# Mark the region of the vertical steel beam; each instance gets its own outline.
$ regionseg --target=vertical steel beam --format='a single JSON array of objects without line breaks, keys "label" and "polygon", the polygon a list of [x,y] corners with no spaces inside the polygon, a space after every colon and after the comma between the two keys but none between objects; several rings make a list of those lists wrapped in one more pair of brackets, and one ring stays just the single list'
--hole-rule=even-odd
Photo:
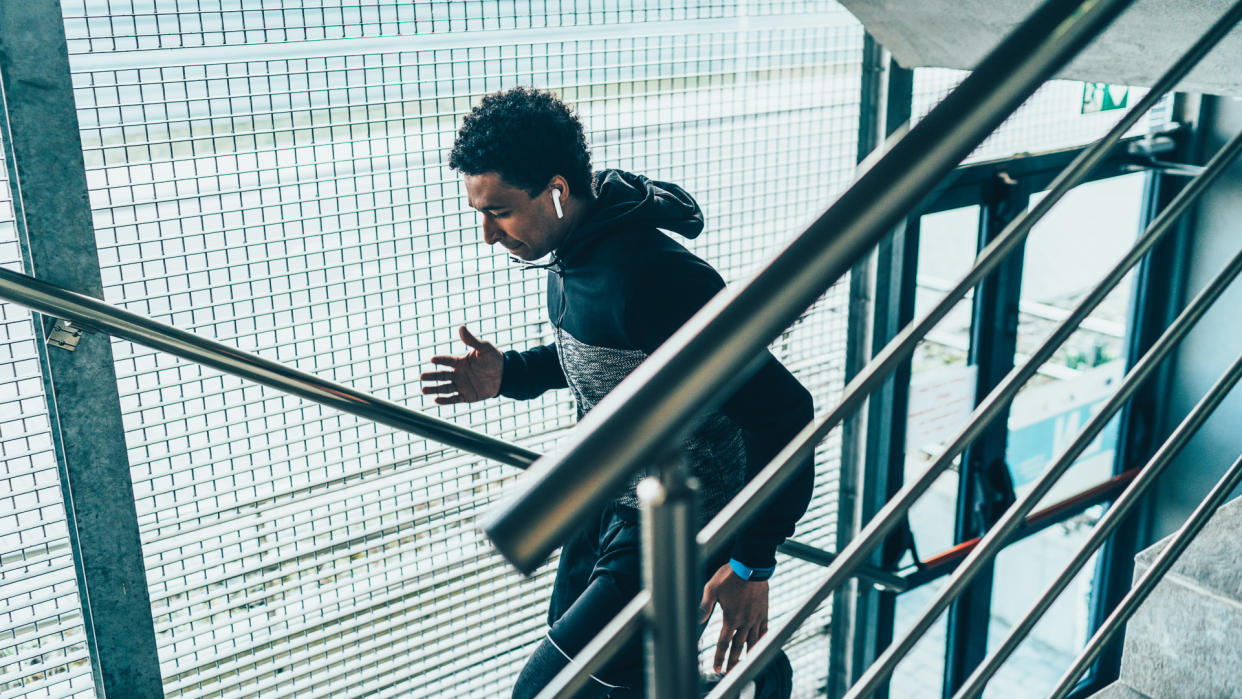
[{"label": "vertical steel beam", "polygon": [[[73,352],[47,346],[46,339],[52,320],[36,314],[35,324],[55,447],[89,650],[99,696],[133,699],[164,696],[140,541],[110,338],[104,335],[87,335]],[[61,12],[59,2],[0,2],[0,111],[17,224],[28,274],[86,294],[101,298],[103,294]]]},{"label": "vertical steel beam", "polygon": [[[870,399],[866,410],[857,412],[846,424],[843,442],[846,447],[857,444],[860,448],[843,454],[842,489],[849,488],[850,498],[842,499],[837,551],[846,547],[863,523],[867,522],[902,485],[910,363],[906,360]],[[884,347],[912,319],[920,219],[916,214],[896,228],[877,247],[874,269],[858,270],[866,274],[853,279],[847,382],[868,362],[876,348]],[[856,580],[834,597],[831,630],[828,696],[841,696],[891,641],[895,617],[896,595]],[[913,72],[887,59],[881,47],[868,34],[865,38],[859,153],[860,161],[910,120],[912,107]],[[905,549],[896,535],[872,556],[871,565],[888,568]],[[870,311],[870,317],[860,317],[860,311]]]},{"label": "vertical steel beam", "polygon": [[698,653],[698,608],[700,585],[697,541],[697,486],[680,458],[667,461],[659,478],[649,477],[638,483],[637,493],[641,506],[642,572],[645,589],[650,592],[645,644],[647,683],[647,696],[653,699],[676,699],[699,696]]},{"label": "vertical steel beam", "polygon": [[[973,310],[969,362],[977,367],[976,404],[983,400],[1013,370],[1016,347],[1024,245],[1020,245],[997,271],[976,288]],[[1005,407],[989,427],[964,453],[961,459],[954,530],[956,544],[982,536],[1013,501],[1012,485],[1005,458],[1007,444],[1009,407]],[[993,573],[990,564],[951,606],[948,614],[943,696],[951,696],[986,656]],[[980,214],[979,249],[986,247],[1027,207],[1028,194],[1020,184],[1001,172],[990,187],[985,188]]]},{"label": "vertical steel beam", "polygon": [[[839,474],[835,550],[843,549],[859,531],[858,512],[859,494],[864,484],[866,419],[865,412],[857,411],[843,421],[841,461]],[[881,144],[885,125],[885,93],[888,84],[886,55],[882,47],[869,33],[864,33],[861,61],[860,108],[856,159],[861,162]],[[871,336],[874,311],[874,255],[869,255],[851,270],[845,365],[846,383],[863,368],[872,356]],[[853,678],[850,668],[857,625],[855,600],[867,590],[853,579],[833,596],[828,648],[826,690],[828,696],[839,696],[849,687]]]},{"label": "vertical steel beam", "polygon": [[[865,489],[866,498],[860,503],[862,522],[870,521],[903,486],[905,471],[905,447],[911,363],[907,358],[872,397],[867,406],[866,473],[870,481]],[[920,227],[920,217],[914,216],[878,245],[877,310],[884,308],[883,316],[877,311],[874,347],[884,347],[900,329],[913,320],[914,298]],[[860,580],[857,618],[862,625],[858,630],[861,635],[854,658],[852,677],[857,679],[892,642],[896,613],[896,594],[876,588],[864,588]],[[872,555],[871,565],[883,570],[893,570],[912,543],[908,523],[903,522]],[[887,697],[887,687],[875,694],[878,699]]]}]

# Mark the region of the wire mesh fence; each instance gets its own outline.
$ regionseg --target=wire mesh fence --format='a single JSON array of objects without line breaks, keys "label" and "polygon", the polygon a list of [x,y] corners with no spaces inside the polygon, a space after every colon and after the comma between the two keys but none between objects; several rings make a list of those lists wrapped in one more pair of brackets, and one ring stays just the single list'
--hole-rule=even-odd
[{"label": "wire mesh fence", "polygon": [[[459,179],[444,163],[460,118],[483,93],[519,84],[551,89],[580,110],[597,167],[620,167],[681,184],[700,200],[709,231],[689,246],[737,283],[827,205],[853,174],[859,114],[862,28],[834,3],[336,2],[112,2],[62,3],[106,301],[539,450],[549,450],[572,424],[575,410],[568,395],[440,408],[422,400],[416,380],[431,354],[455,352],[453,327],[464,323],[499,346],[519,348],[552,340],[542,307],[544,280],[483,246]],[[166,696],[504,696],[533,641],[541,635],[551,567],[523,580],[493,553],[473,524],[515,472],[120,340],[113,347]],[[840,284],[772,345],[826,409],[843,382],[848,293]],[[816,496],[798,538],[827,547],[834,541],[839,441],[835,436],[820,447]],[[790,645],[801,697],[818,694],[827,667],[826,611]],[[781,615],[811,582],[815,568],[786,560],[775,588],[774,611]]]}]

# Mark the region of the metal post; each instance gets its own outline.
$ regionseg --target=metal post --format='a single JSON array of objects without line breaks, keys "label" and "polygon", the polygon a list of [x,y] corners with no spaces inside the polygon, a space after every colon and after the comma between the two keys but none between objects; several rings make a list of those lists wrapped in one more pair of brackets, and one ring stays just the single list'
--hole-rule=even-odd
[{"label": "metal post", "polygon": [[[910,360],[901,361],[863,409],[846,423],[865,423],[859,472],[854,478],[858,492],[855,505],[843,514],[851,518],[849,527],[838,533],[838,550],[846,547],[858,531],[901,487],[905,464],[905,417],[908,405]],[[913,319],[921,213],[915,211],[879,242],[875,256],[873,313],[864,326],[870,328],[868,355],[854,358],[847,380],[852,380],[879,348],[884,347]],[[849,652],[834,674],[830,669],[830,694],[841,694],[891,641],[896,611],[896,593],[864,584],[859,579],[855,594],[843,594],[833,597],[832,654]],[[887,58],[882,112],[877,120],[882,129],[872,126],[872,138],[888,137],[907,125],[912,111],[913,71],[899,66]],[[893,534],[871,557],[870,566],[882,570],[893,569],[907,547],[908,528]]]},{"label": "metal post", "polygon": [[[969,362],[977,367],[975,402],[981,404],[1014,368],[1025,245],[1019,245],[999,269],[976,288],[970,336]],[[962,454],[954,526],[955,544],[983,536],[1013,501],[1012,485],[1005,460],[1007,446],[1009,406],[1002,409],[985,431]],[[949,609],[945,647],[944,695],[950,695],[986,654],[992,595],[993,571],[989,565]],[[984,189],[979,221],[978,250],[992,243],[1027,207],[1029,195],[1025,186],[1001,171]]]},{"label": "metal post", "polygon": [[[132,698],[164,696],[110,340],[101,334],[83,337],[73,352],[47,345],[51,319],[35,316],[35,326],[68,529],[96,691],[100,696]],[[61,11],[59,2],[0,2],[0,130],[5,140],[16,221],[26,269],[39,278],[95,296],[103,295]]]},{"label": "metal post", "polygon": [[667,461],[659,478],[649,477],[638,484],[637,493],[642,509],[642,561],[644,586],[650,593],[645,645],[647,685],[647,696],[656,699],[681,699],[698,696],[697,640],[698,636],[699,568],[695,536],[697,531],[697,482],[689,475],[680,457]]},{"label": "metal post", "polygon": [[[905,469],[905,447],[911,365],[907,358],[872,397],[864,411],[866,422],[864,473],[857,511],[859,523],[869,521],[902,486]],[[878,245],[873,347],[884,347],[913,317],[921,216],[915,214]],[[896,594],[887,590],[863,587],[860,580],[854,613],[856,625],[849,677],[854,680],[891,643],[896,614]],[[881,570],[894,570],[910,545],[909,526],[903,522],[871,556],[870,565]]]},{"label": "metal post", "polygon": [[[868,432],[865,415],[860,412],[843,421],[837,495],[838,500],[835,526],[836,550],[843,548],[856,534],[858,527],[857,508],[866,498],[870,480],[867,475],[865,442]],[[864,33],[861,66],[858,142],[856,158],[859,163],[880,146],[886,123],[884,110],[886,89],[889,83],[887,54],[869,33]],[[846,381],[854,377],[871,357],[872,318],[877,300],[876,276],[878,259],[873,255],[868,255],[850,271],[850,296],[848,314],[845,365]],[[870,589],[865,586],[856,586],[852,581],[844,586],[848,593],[834,596],[827,650],[827,693],[835,694],[834,687],[847,688],[852,676],[849,659],[854,655],[856,629],[874,627],[858,623],[858,613],[863,606],[856,604]]]}]

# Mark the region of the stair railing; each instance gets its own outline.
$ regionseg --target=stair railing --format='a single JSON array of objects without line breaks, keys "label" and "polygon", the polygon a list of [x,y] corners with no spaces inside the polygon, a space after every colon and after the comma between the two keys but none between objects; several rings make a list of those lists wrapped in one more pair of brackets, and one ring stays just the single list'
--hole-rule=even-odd
[{"label": "stair railing", "polygon": [[1008,508],[956,570],[941,592],[901,639],[891,644],[845,695],[848,699],[870,696],[880,688],[900,660],[904,658],[948,606],[1001,549],[1031,511],[1107,425],[1112,418],[1189,332],[1242,269],[1241,251],[1182,312],[1137,364],[1128,372],[1114,393],[1024,495]]},{"label": "stair railing", "polygon": [[[1145,98],[1133,107],[1106,136],[1079,156],[1054,183],[1047,197],[1011,224],[1005,232],[981,253],[974,268],[930,313],[901,333],[847,386],[843,400],[817,425],[809,425],[702,531],[699,542],[707,556],[727,539],[776,491],[785,485],[797,465],[899,362],[907,357],[919,340],[966,293],[1021,243],[1038,220],[1085,175],[1161,96],[1172,88],[1238,21],[1242,7],[1239,2],[1161,78]],[[771,631],[725,679],[711,697],[731,696],[754,676],[818,605],[849,576],[849,570],[860,564],[916,500],[949,465],[956,454],[977,437],[1030,376],[1125,274],[1125,270],[1112,274],[1061,327],[1024,367],[1016,369],[978,408],[966,430],[922,477],[905,487],[839,556],[822,584],[793,617]],[[1156,221],[1125,269],[1134,264],[1169,228],[1175,219],[1219,174],[1220,166],[1182,198],[1178,210]],[[522,511],[520,498],[490,526],[509,540],[520,535],[507,527],[521,520],[511,513]],[[579,678],[600,662],[590,654],[607,646],[602,638],[590,644],[578,657]],[[528,541],[510,557],[520,568],[532,562],[521,557],[536,554],[542,544]],[[570,677],[557,679],[542,696],[562,696],[573,690]],[[537,491],[527,502],[527,513],[532,503],[552,504],[557,498]],[[719,299],[701,315],[725,314],[729,307]],[[557,526],[544,521],[530,531],[535,536],[545,536]],[[866,682],[873,683],[886,669],[881,665]],[[1218,166],[1228,163],[1231,153],[1218,160]],[[668,343],[694,347],[683,336],[681,343]],[[698,319],[690,324],[700,328],[706,322]],[[602,416],[590,427],[606,424]],[[1021,516],[1012,516],[1008,521],[1020,523]],[[875,688],[863,686],[858,693],[865,693]],[[642,378],[658,375],[653,368]],[[982,550],[974,558],[979,560],[988,553]],[[547,465],[546,472],[554,472],[556,465]],[[572,461],[572,448],[563,464]],[[906,139],[919,136],[917,128]],[[638,396],[641,390],[633,387],[630,392]],[[901,658],[895,650],[889,660]]]},{"label": "stair railing", "polygon": [[531,573],[578,525],[617,494],[642,465],[656,463],[681,440],[697,416],[721,403],[746,377],[749,366],[772,341],[866,254],[1047,78],[1064,65],[1129,5],[1130,0],[1048,0],[999,44],[959,86],[855,180],[827,211],[747,283],[717,295],[583,418],[564,450],[538,461],[519,480],[515,494],[499,507],[484,529],[502,554],[522,572]]},{"label": "stair railing", "polygon": [[[0,297],[71,321],[511,465],[530,468],[517,492],[490,521],[486,529],[500,551],[522,571],[531,572],[581,519],[614,496],[642,464],[664,461],[699,413],[719,403],[744,377],[752,358],[863,256],[1039,85],[1074,56],[1128,6],[1130,0],[1048,0],[987,57],[973,74],[857,179],[838,201],[749,283],[712,301],[584,419],[566,451],[547,457],[183,331],[11,271],[0,269]],[[671,574],[717,552],[790,477],[829,432],[860,405],[957,301],[1013,252],[1043,215],[1099,162],[1131,126],[1240,20],[1240,1],[1102,139],[1084,151],[1054,182],[1049,194],[981,252],[974,266],[927,315],[901,332],[847,386],[841,401],[825,418],[806,426],[701,532],[662,554],[649,544],[645,575],[650,583],[540,696],[566,696],[641,627],[641,616],[653,609],[666,610],[651,622],[662,629],[693,628],[694,596],[686,594],[691,576]],[[1242,134],[1223,148],[1026,364],[1012,372],[976,409],[966,427],[920,479],[906,485],[829,565],[825,580],[789,620],[772,629],[711,694],[712,699],[735,696],[825,598],[854,575],[896,589],[904,587],[897,575],[867,568],[864,560],[967,443],[974,440],[1024,383],[1239,152]],[[1115,395],[1023,499],[1014,504],[960,565],[947,588],[910,632],[871,667],[848,696],[872,694],[940,612],[1001,547],[1045,493],[1162,359],[1172,350],[1242,268],[1242,253],[1190,304],[1128,375]],[[684,532],[692,516],[658,508],[684,505],[685,471],[666,467],[658,484],[643,484],[649,542],[668,531]],[[652,692],[657,696],[682,696],[690,685],[693,633],[663,633],[655,656]],[[1238,379],[1237,363],[1194,412],[1142,472],[1148,474],[1162,468]],[[1074,680],[1123,619],[1113,614],[1062,684]],[[1139,476],[1118,502],[1128,508],[1156,475]],[[1200,510],[1208,509],[1218,491],[1239,479],[1237,463]],[[830,554],[803,551],[803,558],[824,560]],[[1157,574],[1163,555],[1135,591]]]},{"label": "stair railing", "polygon": [[1076,554],[1041,595],[1023,618],[1012,629],[1000,646],[983,660],[952,698],[967,699],[980,695],[988,681],[1031,631],[1037,622],[1097,550],[1140,502],[1168,465],[1194,435],[1242,377],[1242,357],[1239,357],[1186,416],[1170,436],[1142,468],[1122,493],[1115,499]]},{"label": "stair railing", "polygon": [[[1169,353],[1173,350],[1242,269],[1242,252],[1193,300],[1124,379],[1120,387],[1024,496],[1018,499],[989,530],[930,605],[900,640],[890,644],[845,696],[849,699],[868,696],[877,691],[945,609],[957,598],[1001,549],[1038,503]],[[998,396],[1007,403],[1022,385],[1130,269],[1166,233],[1181,214],[1216,180],[1242,149],[1242,134],[1238,134],[1217,153],[1204,171],[1200,173],[1150,227],[1131,250],[1020,369],[1016,367],[977,408],[962,436],[981,421],[980,432],[995,416],[988,416],[985,409]],[[1242,2],[1235,3],[1153,87],[1147,97],[1170,89],[1242,19]],[[918,481],[935,472],[936,476],[974,437],[968,439],[956,438]],[[1074,168],[1073,164],[1058,178],[1058,182]],[[1139,103],[1134,110],[1150,106]]]},{"label": "stair railing", "polygon": [[[579,425],[574,442],[556,458],[540,460],[524,478],[525,486],[485,528],[500,551],[523,572],[531,572],[578,522],[613,496],[641,464],[657,461],[669,444],[675,444],[695,416],[717,402],[743,377],[747,366],[771,340],[866,254],[888,230],[1041,84],[1099,33],[1127,6],[1128,2],[1065,2],[1050,0],[1017,28],[979,67],[902,139],[870,166],[833,206],[745,287],[716,297],[596,407]],[[819,431],[809,424],[726,508],[699,537],[703,557],[719,549],[746,517],[784,484],[831,427]],[[631,604],[541,693],[541,697],[568,696],[604,663],[603,652],[619,645],[606,633],[637,628],[636,618],[647,605]],[[779,647],[772,639],[791,635],[800,618],[772,631],[713,693],[737,691]],[[917,335],[907,332],[871,362],[893,368],[953,303],[940,303]],[[839,421],[883,380],[883,372],[869,366],[846,388],[846,397],[829,418]],[[658,664],[677,652],[651,652]],[[860,554],[848,564],[851,569],[863,564]],[[838,557],[835,567],[841,571],[845,561]],[[850,576],[839,571],[838,582]],[[678,613],[693,615],[693,607]]]},{"label": "stair railing", "polygon": [[169,325],[20,273],[0,268],[0,297],[47,315],[69,321],[84,330],[102,332],[158,350],[345,412],[470,452],[501,463],[526,468],[540,457],[538,453],[425,414],[352,388]]}]

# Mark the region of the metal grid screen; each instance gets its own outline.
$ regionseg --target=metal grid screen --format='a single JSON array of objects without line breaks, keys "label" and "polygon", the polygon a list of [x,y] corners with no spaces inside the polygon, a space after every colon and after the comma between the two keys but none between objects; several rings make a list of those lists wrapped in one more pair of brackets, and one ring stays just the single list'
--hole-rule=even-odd
[{"label": "metal grid screen", "polygon": [[[0,301],[0,529],[0,696],[95,696],[94,687],[56,457],[31,313],[26,308]],[[24,273],[7,167],[0,167],[0,267]],[[0,163],[4,163],[4,149],[0,144]]]},{"label": "metal grid screen", "polygon": [[[620,167],[680,183],[701,200],[709,230],[692,246],[733,282],[745,277],[828,204],[854,173],[862,28],[834,3],[334,2],[101,2],[63,3],[106,300],[112,303],[545,452],[574,423],[571,397],[563,391],[529,402],[498,401],[440,409],[419,396],[417,376],[432,354],[461,351],[452,328],[463,323],[504,349],[551,341],[542,306],[543,280],[483,245],[458,177],[443,162],[461,117],[485,92],[521,83],[554,89],[583,115],[597,167]],[[170,697],[505,696],[533,641],[541,635],[552,565],[525,581],[494,553],[473,524],[515,472],[121,341],[114,350],[166,695]],[[848,294],[840,284],[772,346],[827,408],[842,385]],[[820,448],[816,497],[798,538],[829,548],[834,539],[839,443],[835,436]],[[800,697],[817,694],[827,668],[826,611],[790,645]],[[815,569],[787,560],[773,589],[777,616],[806,593]]]},{"label": "metal grid screen", "polygon": [[579,27],[725,18],[786,16],[838,10],[834,2],[822,0],[782,0],[762,3],[733,0],[615,0],[608,2],[580,0],[199,0],[192,3],[174,0],[66,0],[62,3],[71,53],[122,51],[362,38],[418,36],[431,34],[513,29]]},{"label": "metal grid screen", "polygon": [[[1125,113],[1125,109],[1101,111],[1084,110],[1084,82],[1068,80],[1052,80],[1043,85],[963,162],[969,163],[1003,158],[1022,153],[1036,153],[1085,145],[1097,140],[1116,124]],[[916,68],[915,72],[912,113],[920,118],[928,112],[968,75],[968,71],[940,68]],[[1166,94],[1126,135],[1131,136],[1166,126],[1171,119],[1170,100]],[[1133,105],[1146,94],[1146,88],[1128,88],[1128,105]]]}]

